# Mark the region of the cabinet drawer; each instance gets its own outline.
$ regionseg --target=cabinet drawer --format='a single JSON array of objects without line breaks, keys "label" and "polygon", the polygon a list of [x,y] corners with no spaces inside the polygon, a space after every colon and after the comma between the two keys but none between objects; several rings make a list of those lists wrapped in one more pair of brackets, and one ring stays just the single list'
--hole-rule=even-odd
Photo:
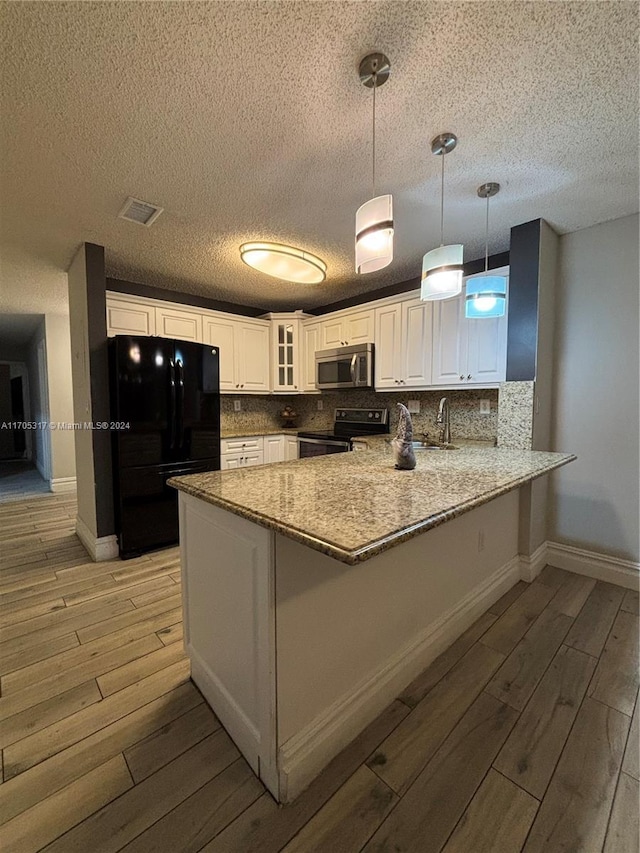
[{"label": "cabinet drawer", "polygon": [[229,438],[221,440],[221,454],[232,453],[236,454],[246,451],[263,451],[263,436],[254,437],[249,437]]}]

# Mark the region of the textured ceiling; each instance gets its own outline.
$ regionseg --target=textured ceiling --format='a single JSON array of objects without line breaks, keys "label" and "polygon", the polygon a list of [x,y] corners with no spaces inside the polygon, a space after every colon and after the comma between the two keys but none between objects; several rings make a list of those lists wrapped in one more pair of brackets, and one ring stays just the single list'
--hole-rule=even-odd
[{"label": "textured ceiling", "polygon": [[[464,242],[466,260],[483,255],[484,205],[475,195],[478,184],[498,180],[503,190],[492,202],[491,252],[508,248],[510,226],[543,216],[560,232],[569,232],[638,210],[638,5],[630,2],[268,2],[191,2],[3,3],[1,7],[2,91],[2,286],[11,311],[61,310],[66,298],[64,272],[81,240],[106,246],[108,274],[266,308],[317,306],[418,275],[422,253],[439,243],[439,159],[430,154],[429,141],[437,133],[449,129],[459,136],[459,147],[447,159],[445,242]],[[354,274],[353,235],[355,209],[370,196],[371,92],[358,82],[359,58],[373,50],[383,50],[392,60],[391,78],[378,94],[378,191],[393,193],[396,228],[395,261],[380,273],[359,277]],[[282,283],[246,268],[239,259],[238,244],[251,238],[284,241],[316,253],[328,263],[328,281],[312,287]],[[115,218],[128,194],[160,205],[166,210],[150,230]]]}]

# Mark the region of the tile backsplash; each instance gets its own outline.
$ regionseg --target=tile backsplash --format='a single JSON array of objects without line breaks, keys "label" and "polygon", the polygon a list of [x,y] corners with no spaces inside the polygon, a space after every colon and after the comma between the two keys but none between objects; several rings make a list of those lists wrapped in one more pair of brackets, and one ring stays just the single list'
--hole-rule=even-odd
[{"label": "tile backsplash", "polygon": [[[390,412],[390,432],[394,434],[397,427],[397,403],[402,401],[406,405],[409,399],[420,401],[420,413],[411,415],[415,433],[428,433],[433,437],[437,436],[436,418],[439,401],[443,395],[449,399],[452,439],[461,438],[495,440],[498,434],[498,390],[420,391],[401,393],[389,393],[353,390],[316,395],[280,396],[221,396],[221,431],[246,432],[247,435],[258,434],[282,427],[283,420],[280,414],[285,405],[289,405],[297,412],[296,427],[300,429],[315,430],[329,429],[333,424],[335,408],[388,408]],[[491,401],[489,415],[480,414],[480,403],[482,399]],[[240,412],[234,412],[233,399],[240,399],[242,408]],[[322,400],[323,410],[317,411],[317,400]]]}]

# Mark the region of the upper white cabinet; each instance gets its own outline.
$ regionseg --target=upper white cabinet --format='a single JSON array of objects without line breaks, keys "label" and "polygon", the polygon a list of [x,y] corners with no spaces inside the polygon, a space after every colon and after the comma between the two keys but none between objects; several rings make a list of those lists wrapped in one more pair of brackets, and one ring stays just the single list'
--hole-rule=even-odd
[{"label": "upper white cabinet", "polygon": [[219,350],[220,391],[235,391],[238,387],[237,372],[235,351],[236,347],[235,340],[236,325],[234,321],[211,317],[203,317],[203,339],[204,343],[217,346]]},{"label": "upper white cabinet", "polygon": [[124,334],[150,336],[156,334],[156,309],[151,305],[139,303],[126,297],[120,298],[108,296],[107,301],[107,336],[114,336],[118,334]]},{"label": "upper white cabinet", "polygon": [[162,337],[199,342],[203,342],[202,321],[202,313],[181,308],[168,308],[163,306],[155,308],[155,334]]},{"label": "upper white cabinet", "polygon": [[273,313],[266,315],[271,323],[271,338],[272,390],[276,393],[284,393],[295,394],[300,391],[302,384],[300,375],[304,361],[302,353],[302,339],[301,326],[302,318],[306,316],[301,311],[281,314]]},{"label": "upper white cabinet", "polygon": [[432,311],[430,303],[422,302],[419,297],[378,308],[375,313],[375,385],[376,389],[391,389],[398,390],[409,387],[424,387],[431,384],[431,355]]},{"label": "upper white cabinet", "polygon": [[[433,303],[433,362],[432,385],[488,385],[503,382],[506,376],[507,314],[499,318],[465,319],[465,290],[459,297]],[[506,274],[506,270],[495,270],[501,274]]]},{"label": "upper white cabinet", "polygon": [[307,392],[312,391],[317,392],[316,381],[315,352],[322,349],[321,343],[321,324],[319,322],[310,324],[304,323],[302,329],[302,349],[301,382],[302,390]]},{"label": "upper white cabinet", "polygon": [[374,342],[374,310],[360,311],[344,313],[340,312],[329,316],[325,319],[320,318],[321,326],[321,349],[329,349],[361,343]]},{"label": "upper white cabinet", "polygon": [[204,315],[203,320],[203,333],[204,343],[218,347],[220,352],[220,392],[253,393],[268,393],[270,389],[269,374],[269,322],[228,319],[223,315],[215,316]]}]

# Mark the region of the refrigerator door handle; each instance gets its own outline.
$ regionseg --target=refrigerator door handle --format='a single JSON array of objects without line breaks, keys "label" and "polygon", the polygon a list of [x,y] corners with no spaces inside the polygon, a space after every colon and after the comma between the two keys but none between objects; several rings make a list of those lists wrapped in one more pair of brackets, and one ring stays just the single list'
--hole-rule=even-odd
[{"label": "refrigerator door handle", "polygon": [[171,451],[175,448],[177,425],[176,385],[175,370],[175,365],[173,360],[169,358],[169,374],[170,396],[169,431],[169,444]]},{"label": "refrigerator door handle", "polygon": [[184,371],[182,361],[178,358],[176,361],[176,369],[178,380],[177,384],[179,392],[179,398],[177,406],[176,421],[176,426],[178,434],[178,448],[182,448],[184,441]]}]

